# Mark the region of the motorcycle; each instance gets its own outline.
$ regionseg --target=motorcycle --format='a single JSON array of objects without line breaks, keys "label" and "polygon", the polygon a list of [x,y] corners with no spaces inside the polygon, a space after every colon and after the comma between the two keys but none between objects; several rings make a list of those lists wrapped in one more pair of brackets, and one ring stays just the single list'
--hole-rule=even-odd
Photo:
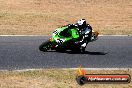
[{"label": "motorcycle", "polygon": [[[76,28],[75,27],[70,30],[68,35],[67,33],[66,35],[66,32],[64,32],[60,33],[60,28],[61,30],[61,31],[69,27],[65,26],[62,27],[57,29],[53,32],[52,37],[48,39],[48,40],[44,42],[39,46],[39,50],[41,51],[45,51],[44,52],[48,50],[54,50],[62,52],[63,51],[69,50],[74,51],[85,52],[85,48],[87,47],[83,48],[81,46],[81,44],[75,43],[80,40],[80,36]],[[99,33],[97,31],[93,30],[92,31],[91,41],[90,42],[96,41],[98,39],[98,35]],[[55,41],[59,41],[63,44],[59,44]],[[61,35],[62,33],[63,35],[63,36]]]}]

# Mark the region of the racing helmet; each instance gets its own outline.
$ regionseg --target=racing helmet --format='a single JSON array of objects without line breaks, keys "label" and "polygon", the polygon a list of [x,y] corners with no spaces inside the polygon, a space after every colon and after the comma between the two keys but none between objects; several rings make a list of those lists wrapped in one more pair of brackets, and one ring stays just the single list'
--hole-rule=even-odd
[{"label": "racing helmet", "polygon": [[87,24],[86,25],[86,20],[84,19],[80,19],[77,23],[77,24],[79,28],[80,29],[81,29],[85,28]]}]

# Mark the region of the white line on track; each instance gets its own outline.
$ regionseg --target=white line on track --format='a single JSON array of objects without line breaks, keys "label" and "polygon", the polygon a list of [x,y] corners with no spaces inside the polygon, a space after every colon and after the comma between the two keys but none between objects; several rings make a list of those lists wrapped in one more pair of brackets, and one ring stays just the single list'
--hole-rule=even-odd
[{"label": "white line on track", "polygon": [[[132,68],[83,68],[81,69],[90,70],[127,70],[132,69]],[[79,68],[69,68],[75,70]]]},{"label": "white line on track", "polygon": [[[132,68],[81,68],[86,70],[127,70],[127,71],[132,70]],[[40,70],[45,70],[48,69],[48,68],[45,69],[43,68],[44,69],[0,70],[0,71],[15,71],[15,72],[26,72],[26,71],[40,71]],[[78,68],[51,68],[55,70],[56,69],[56,70],[58,69],[61,70],[62,69],[62,70],[77,70]],[[51,69],[49,68],[49,69]]]},{"label": "white line on track", "polygon": [[1,36],[3,36],[7,37],[5,36],[9,37],[16,36],[21,36],[19,37],[23,36],[21,37],[26,36],[24,37],[29,36],[37,36],[35,37],[40,36],[50,36],[48,35],[0,35]]},{"label": "white line on track", "polygon": [[[1,36],[8,36],[6,37],[10,36],[8,37],[17,36],[37,36],[35,37],[40,36],[51,36],[49,35],[0,35]],[[132,35],[98,35],[101,36],[132,36]]]},{"label": "white line on track", "polygon": [[132,35],[98,35],[101,36],[132,36]]}]

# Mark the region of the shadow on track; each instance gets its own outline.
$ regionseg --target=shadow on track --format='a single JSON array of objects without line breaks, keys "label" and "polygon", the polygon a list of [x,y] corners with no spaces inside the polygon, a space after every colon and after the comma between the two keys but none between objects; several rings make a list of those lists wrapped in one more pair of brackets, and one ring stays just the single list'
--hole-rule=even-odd
[{"label": "shadow on track", "polygon": [[54,52],[61,53],[74,54],[83,54],[96,55],[105,55],[109,53],[101,52],[94,52],[86,51],[82,53],[81,52],[69,51],[60,52],[54,51],[46,51],[49,52]]},{"label": "shadow on track", "polygon": [[108,53],[100,52],[94,52],[86,51],[82,53],[78,52],[74,52],[70,51],[66,53],[73,54],[83,54],[96,55],[106,55]]}]

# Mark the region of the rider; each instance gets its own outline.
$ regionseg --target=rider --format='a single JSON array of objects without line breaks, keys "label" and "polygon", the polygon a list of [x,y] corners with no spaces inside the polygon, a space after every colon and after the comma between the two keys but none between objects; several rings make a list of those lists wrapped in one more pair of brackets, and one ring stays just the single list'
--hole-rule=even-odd
[{"label": "rider", "polygon": [[91,41],[92,31],[92,27],[88,24],[87,23],[85,19],[81,19],[75,24],[78,29],[80,34],[82,37],[83,38],[79,41],[75,43],[81,43],[82,48],[83,47],[87,47],[85,46]]},{"label": "rider", "polygon": [[[74,27],[76,27],[77,28],[79,33],[82,38],[81,40],[76,42],[77,44],[81,44],[81,46],[85,48],[89,41],[90,42],[91,41],[92,31],[92,27],[88,24],[87,24],[85,19],[83,19],[79,20],[76,24],[70,24],[68,25],[68,29],[62,31],[64,32],[61,32],[61,35],[64,34],[62,35],[67,34],[66,32]],[[56,41],[58,44],[62,44],[63,42],[63,41],[59,39],[60,40],[56,40]]]}]

